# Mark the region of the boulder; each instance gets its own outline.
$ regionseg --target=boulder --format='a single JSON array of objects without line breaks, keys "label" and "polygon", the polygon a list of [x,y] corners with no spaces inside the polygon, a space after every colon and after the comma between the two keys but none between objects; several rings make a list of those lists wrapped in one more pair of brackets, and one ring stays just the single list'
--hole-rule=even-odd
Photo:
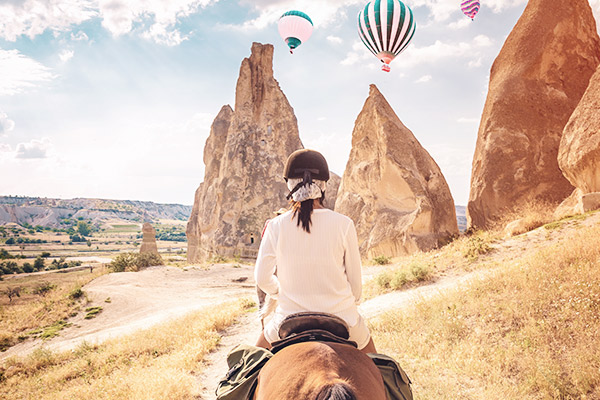
[{"label": "boulder", "polygon": [[575,189],[560,171],[557,157],[563,129],[586,89],[600,59],[600,43],[591,9],[587,0],[564,2],[553,0],[530,0],[524,12],[504,44],[491,69],[489,90],[481,120],[473,162],[468,213],[469,227],[486,228],[494,221],[521,204],[538,201],[558,204]]},{"label": "boulder", "polygon": [[288,191],[282,176],[285,161],[292,152],[303,147],[299,137],[297,121],[292,108],[273,76],[272,62],[273,58],[273,45],[253,43],[250,57],[242,61],[236,88],[235,109],[225,105],[214,120],[204,151],[205,175],[203,182],[196,192],[194,204],[186,232],[188,239],[188,262],[202,262],[214,255],[250,257],[256,256],[265,220],[271,218],[273,211],[287,205],[285,197]]},{"label": "boulder", "polygon": [[600,192],[600,67],[592,77],[587,89],[564,129],[559,149],[558,160],[559,165],[564,175],[572,185],[580,189],[585,193]]},{"label": "boulder", "polygon": [[580,188],[576,188],[571,195],[564,200],[557,208],[554,214],[555,219],[559,219],[600,209],[600,192],[588,193],[584,193]]},{"label": "boulder", "polygon": [[142,229],[143,238],[142,243],[140,249],[140,254],[158,254],[158,250],[156,240],[156,231],[150,223],[147,222],[143,224]]},{"label": "boulder", "polygon": [[432,249],[450,240],[458,231],[454,202],[447,184],[437,164],[420,144],[409,129],[405,127],[376,86],[371,84],[369,95],[356,121],[352,136],[352,148],[337,196],[335,210],[352,218],[356,226],[362,257],[397,256]]}]

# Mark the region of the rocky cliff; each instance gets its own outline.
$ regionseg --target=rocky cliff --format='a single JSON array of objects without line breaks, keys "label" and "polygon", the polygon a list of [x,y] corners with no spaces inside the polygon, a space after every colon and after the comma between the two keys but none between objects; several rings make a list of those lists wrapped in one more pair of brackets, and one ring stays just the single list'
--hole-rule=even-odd
[{"label": "rocky cliff", "polygon": [[593,76],[585,93],[569,120],[564,130],[560,145],[558,159],[559,165],[563,173],[573,186],[579,188],[585,193],[600,192],[600,67]]},{"label": "rocky cliff", "polygon": [[119,220],[137,222],[165,219],[170,220],[188,220],[193,206],[176,204],[162,204],[144,201],[93,199],[80,198],[72,199],[61,199],[26,197],[0,196],[0,225],[11,223],[37,225],[45,227],[58,228],[64,227],[64,219],[76,220],[80,219],[91,220],[94,225],[100,225],[109,220]]},{"label": "rocky cliff", "polygon": [[593,15],[587,0],[575,0],[567,2],[552,0],[530,0],[523,14],[510,34],[492,66],[488,94],[479,129],[473,164],[468,212],[469,226],[483,228],[516,205],[537,200],[559,203],[573,191],[573,187],[560,171],[557,160],[558,149],[564,127],[584,92],[599,62],[600,44]]},{"label": "rocky cliff", "polygon": [[289,154],[303,147],[299,137],[297,121],[292,108],[273,76],[272,62],[273,45],[253,43],[250,57],[242,61],[236,88],[235,108],[224,106],[213,122],[204,150],[205,179],[196,192],[194,205],[187,229],[189,262],[200,262],[213,255],[252,257],[256,255],[264,222],[273,216],[273,212],[286,204],[287,188],[282,178],[284,164]]},{"label": "rocky cliff", "polygon": [[409,129],[405,127],[375,85],[371,85],[369,95],[356,121],[352,136],[352,148],[338,193],[335,210],[352,218],[356,226],[361,253],[364,257],[385,256],[395,256],[413,253],[419,250],[430,250],[447,241],[458,232],[454,203],[447,184],[437,164],[420,144]]}]

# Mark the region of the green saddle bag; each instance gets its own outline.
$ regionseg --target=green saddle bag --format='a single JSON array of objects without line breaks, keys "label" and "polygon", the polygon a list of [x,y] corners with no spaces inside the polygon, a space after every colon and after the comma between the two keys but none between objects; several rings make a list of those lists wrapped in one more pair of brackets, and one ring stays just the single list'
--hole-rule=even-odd
[{"label": "green saddle bag", "polygon": [[272,357],[272,353],[268,350],[260,347],[242,344],[232,349],[227,356],[227,361],[229,369],[226,375],[219,383],[215,392],[217,400],[246,400],[251,398],[256,387],[259,372],[266,362]]},{"label": "green saddle bag", "polygon": [[411,387],[411,382],[407,374],[393,358],[383,354],[373,353],[368,354],[380,371],[385,385],[388,400],[413,400],[413,395]]}]

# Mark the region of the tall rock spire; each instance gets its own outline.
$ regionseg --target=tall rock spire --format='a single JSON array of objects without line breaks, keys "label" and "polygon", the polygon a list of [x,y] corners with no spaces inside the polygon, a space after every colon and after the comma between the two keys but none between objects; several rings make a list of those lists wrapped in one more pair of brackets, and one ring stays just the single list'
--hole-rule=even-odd
[{"label": "tall rock spire", "polygon": [[273,212],[286,204],[287,188],[282,178],[283,167],[288,155],[303,147],[299,137],[297,121],[292,108],[273,76],[273,45],[253,43],[250,57],[242,61],[236,88],[235,111],[228,106],[224,106],[214,121],[204,150],[205,179],[196,192],[193,210],[187,228],[189,262],[199,262],[213,255],[252,257],[256,255],[265,220],[274,216]]},{"label": "tall rock spire", "polygon": [[352,218],[356,226],[362,257],[391,256],[410,254],[420,250],[430,250],[447,241],[458,232],[454,203],[447,184],[437,164],[420,144],[409,129],[404,126],[389,104],[375,85],[371,85],[369,95],[356,121],[352,136],[352,148],[338,193],[335,210]]},{"label": "tall rock spire", "polygon": [[473,164],[470,195],[467,213],[469,226],[484,228],[519,204],[538,200],[559,203],[573,191],[573,187],[560,171],[557,160],[558,149],[564,127],[587,87],[590,78],[599,62],[600,43],[591,9],[587,0],[558,1],[554,0],[530,0],[523,14],[508,37],[492,67],[488,94],[479,129]]}]

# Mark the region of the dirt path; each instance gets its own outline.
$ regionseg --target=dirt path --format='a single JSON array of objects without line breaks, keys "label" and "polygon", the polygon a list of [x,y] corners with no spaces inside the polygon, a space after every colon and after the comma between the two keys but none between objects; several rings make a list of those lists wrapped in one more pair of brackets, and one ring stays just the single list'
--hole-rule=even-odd
[{"label": "dirt path", "polygon": [[94,344],[138,330],[148,328],[158,323],[184,315],[190,312],[227,301],[237,297],[249,297],[255,294],[251,266],[214,265],[208,270],[197,267],[183,269],[172,267],[152,267],[139,272],[130,272],[104,275],[88,284],[83,288],[90,302],[85,307],[101,306],[103,310],[94,319],[85,320],[85,311],[68,321],[73,325],[61,331],[58,336],[50,340],[28,340],[17,345],[0,354],[0,361],[14,355],[23,356],[35,349],[42,347],[57,351],[73,349],[83,342]]}]

